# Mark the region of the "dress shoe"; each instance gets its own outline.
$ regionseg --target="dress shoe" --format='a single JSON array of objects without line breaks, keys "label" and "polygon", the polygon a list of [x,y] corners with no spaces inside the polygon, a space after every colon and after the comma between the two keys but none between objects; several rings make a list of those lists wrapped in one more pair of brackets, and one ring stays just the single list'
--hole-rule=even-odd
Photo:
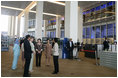
[{"label": "dress shoe", "polygon": [[59,74],[57,72],[53,72],[52,74]]}]

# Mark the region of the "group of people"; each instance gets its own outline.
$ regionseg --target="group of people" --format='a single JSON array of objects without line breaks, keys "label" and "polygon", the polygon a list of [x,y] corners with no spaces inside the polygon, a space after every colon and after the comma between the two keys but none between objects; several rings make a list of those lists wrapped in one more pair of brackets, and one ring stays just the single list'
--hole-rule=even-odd
[{"label": "group of people", "polygon": [[22,56],[22,63],[24,70],[23,78],[24,77],[29,77],[32,75],[28,72],[33,72],[33,59],[35,54],[36,56],[36,67],[41,67],[41,58],[43,50],[45,52],[46,62],[46,66],[50,66],[50,64],[51,56],[53,55],[54,68],[54,72],[51,74],[57,74],[59,71],[59,66],[58,59],[59,55],[58,48],[58,39],[56,38],[53,39],[52,44],[50,44],[50,40],[48,38],[47,43],[45,46],[45,48],[43,47],[43,43],[42,43],[40,38],[36,40],[38,41],[36,42],[35,43],[35,38],[29,35],[26,35],[25,39],[23,40],[15,39],[14,43],[13,52],[13,58],[14,56],[12,66],[12,70],[15,70],[17,67],[17,62],[20,55],[20,50],[21,48]]}]

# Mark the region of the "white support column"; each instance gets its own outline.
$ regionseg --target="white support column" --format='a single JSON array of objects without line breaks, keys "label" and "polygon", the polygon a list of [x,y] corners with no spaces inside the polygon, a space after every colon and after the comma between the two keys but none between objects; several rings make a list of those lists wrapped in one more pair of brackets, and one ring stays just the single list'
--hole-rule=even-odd
[{"label": "white support column", "polygon": [[56,37],[59,38],[60,38],[60,30],[61,20],[61,16],[57,15],[59,16],[56,16]]},{"label": "white support column", "polygon": [[16,16],[13,16],[13,37],[15,37],[15,33],[16,21]]},{"label": "white support column", "polygon": [[12,26],[12,16],[9,16],[8,19],[8,35],[11,36]]},{"label": "white support column", "polygon": [[13,37],[13,28],[14,22],[13,19],[14,21],[14,16],[11,16],[11,37]]},{"label": "white support column", "polygon": [[78,1],[66,1],[65,10],[65,37],[70,38],[72,38],[73,42],[77,42],[78,30]]},{"label": "white support column", "polygon": [[28,33],[28,24],[29,14],[29,10],[26,10],[24,14],[24,32],[23,36],[27,35]]},{"label": "white support column", "polygon": [[48,26],[48,20],[45,20],[45,37],[47,37],[47,31],[46,27]]},{"label": "white support column", "polygon": [[35,33],[35,37],[36,39],[41,38],[42,40],[42,28],[43,14],[43,1],[39,1],[37,2],[36,13],[36,20]]},{"label": "white support column", "polygon": [[45,19],[44,21],[44,37],[46,37],[46,25],[47,21]]},{"label": "white support column", "polygon": [[79,42],[83,42],[83,9],[80,7],[78,7],[78,34],[77,38]]},{"label": "white support column", "polygon": [[16,16],[11,16],[11,30],[10,28],[11,32],[11,36],[14,37],[15,37],[15,28],[16,24],[15,26],[16,20]]},{"label": "white support column", "polygon": [[18,17],[17,26],[17,36],[20,37],[20,27],[21,17]]}]

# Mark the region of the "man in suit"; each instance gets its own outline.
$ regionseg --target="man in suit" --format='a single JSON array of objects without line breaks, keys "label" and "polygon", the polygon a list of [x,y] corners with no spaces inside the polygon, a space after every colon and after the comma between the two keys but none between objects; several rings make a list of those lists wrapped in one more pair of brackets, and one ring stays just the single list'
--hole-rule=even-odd
[{"label": "man in suit", "polygon": [[29,40],[30,42],[30,35],[27,35],[25,40],[24,43],[24,55],[25,61],[24,74],[23,76],[26,77],[30,77],[29,72],[29,68],[31,57],[32,52],[30,44]]},{"label": "man in suit", "polygon": [[103,43],[104,47],[103,50],[107,50],[108,52],[109,46],[109,42],[106,37],[105,40]]},{"label": "man in suit", "polygon": [[72,39],[71,37],[67,44],[68,53],[68,57],[69,59],[73,59],[73,53],[74,45]]}]

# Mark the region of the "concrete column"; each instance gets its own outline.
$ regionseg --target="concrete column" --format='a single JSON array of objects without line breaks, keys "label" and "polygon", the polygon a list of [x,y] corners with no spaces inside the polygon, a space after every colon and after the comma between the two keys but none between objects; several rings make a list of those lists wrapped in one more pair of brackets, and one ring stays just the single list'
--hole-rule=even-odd
[{"label": "concrete column", "polygon": [[28,33],[28,24],[29,14],[29,10],[26,10],[24,14],[24,32],[23,36],[26,36]]},{"label": "concrete column", "polygon": [[59,38],[60,38],[60,30],[61,20],[61,16],[57,15],[59,16],[56,16],[56,37]]},{"label": "concrete column", "polygon": [[20,37],[20,27],[21,17],[18,17],[17,24],[17,36]]},{"label": "concrete column", "polygon": [[43,14],[43,1],[39,1],[37,2],[36,11],[36,20],[35,33],[35,37],[36,39],[41,38],[42,40],[42,28]]},{"label": "concrete column", "polygon": [[46,35],[46,30],[47,20],[44,20],[44,37],[48,37]]},{"label": "concrete column", "polygon": [[16,24],[15,26],[16,20],[16,16],[11,16],[11,30],[10,28],[11,32],[11,36],[14,37],[15,37],[15,30]]},{"label": "concrete column", "polygon": [[14,22],[13,19],[14,21],[14,16],[11,16],[11,37],[13,37],[13,28]]},{"label": "concrete column", "polygon": [[45,20],[45,37],[47,37],[47,31],[46,27],[48,26],[48,20]]},{"label": "concrete column", "polygon": [[66,1],[65,4],[66,2],[65,9],[65,37],[70,38],[72,38],[73,42],[77,42],[78,30],[78,1]]},{"label": "concrete column", "polygon": [[83,42],[83,9],[80,7],[78,7],[78,34],[77,38],[79,42]]},{"label": "concrete column", "polygon": [[13,37],[15,37],[15,33],[16,21],[16,16],[13,16]]},{"label": "concrete column", "polygon": [[8,36],[11,36],[12,26],[12,17],[10,15],[8,18]]}]

